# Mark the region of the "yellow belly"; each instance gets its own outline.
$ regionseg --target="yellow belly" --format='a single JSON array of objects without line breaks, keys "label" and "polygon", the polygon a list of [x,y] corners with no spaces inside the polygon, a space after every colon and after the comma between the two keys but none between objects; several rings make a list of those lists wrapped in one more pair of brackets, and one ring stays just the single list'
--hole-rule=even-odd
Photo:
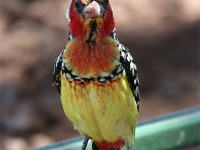
[{"label": "yellow belly", "polygon": [[65,77],[61,77],[61,99],[64,111],[67,117],[71,120],[74,125],[75,129],[79,131],[81,135],[86,136],[92,137],[96,141],[104,141],[113,142],[120,139],[126,140],[125,141],[130,144],[133,144],[134,138],[134,131],[136,126],[136,122],[138,114],[135,100],[128,83],[125,77],[122,77],[120,80],[112,82],[108,82],[101,86],[94,83],[96,82],[91,82],[87,84],[81,85],[74,82],[69,82]]}]

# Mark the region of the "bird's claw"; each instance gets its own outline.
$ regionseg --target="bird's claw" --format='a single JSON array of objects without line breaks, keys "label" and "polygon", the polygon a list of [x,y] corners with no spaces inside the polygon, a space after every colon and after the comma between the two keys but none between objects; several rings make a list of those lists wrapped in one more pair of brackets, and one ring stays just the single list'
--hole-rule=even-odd
[{"label": "bird's claw", "polygon": [[127,147],[127,150],[133,150],[133,148],[129,145],[125,146]]},{"label": "bird's claw", "polygon": [[89,137],[84,137],[82,146],[81,150],[86,150],[87,145],[89,140]]}]

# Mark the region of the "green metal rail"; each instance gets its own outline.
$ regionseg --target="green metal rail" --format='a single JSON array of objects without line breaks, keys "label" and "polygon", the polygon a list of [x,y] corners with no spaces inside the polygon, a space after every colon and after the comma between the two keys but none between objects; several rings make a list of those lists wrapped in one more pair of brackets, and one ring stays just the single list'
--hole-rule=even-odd
[{"label": "green metal rail", "polygon": [[[179,149],[184,147],[189,147],[200,144],[200,107],[194,107],[192,108],[172,113],[151,119],[140,122],[136,130],[136,141],[135,145],[134,150],[168,150]],[[82,139],[83,138],[80,137],[60,142],[46,146],[41,148],[36,148],[32,150],[80,150],[81,148],[82,143]],[[87,149],[87,150],[91,150],[91,142],[89,142]]]}]

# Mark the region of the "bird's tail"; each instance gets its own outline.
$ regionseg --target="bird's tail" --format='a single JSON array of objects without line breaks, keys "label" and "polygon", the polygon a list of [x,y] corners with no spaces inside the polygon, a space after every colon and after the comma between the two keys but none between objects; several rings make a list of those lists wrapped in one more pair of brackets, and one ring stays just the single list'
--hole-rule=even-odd
[{"label": "bird's tail", "polygon": [[93,141],[92,146],[92,150],[121,150],[122,148],[125,144],[126,143],[122,140],[119,140],[115,142],[99,141],[101,142]]}]

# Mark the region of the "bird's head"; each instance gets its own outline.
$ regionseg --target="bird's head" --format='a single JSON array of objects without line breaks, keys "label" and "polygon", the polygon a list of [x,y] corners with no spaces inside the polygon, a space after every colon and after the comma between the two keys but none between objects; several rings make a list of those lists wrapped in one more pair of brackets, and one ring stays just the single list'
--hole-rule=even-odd
[{"label": "bird's head", "polygon": [[66,16],[69,22],[70,30],[72,34],[76,37],[82,37],[88,34],[86,33],[91,31],[96,32],[96,28],[102,36],[110,35],[114,28],[114,23],[113,12],[110,5],[109,0],[72,0],[70,5],[67,11]]}]

